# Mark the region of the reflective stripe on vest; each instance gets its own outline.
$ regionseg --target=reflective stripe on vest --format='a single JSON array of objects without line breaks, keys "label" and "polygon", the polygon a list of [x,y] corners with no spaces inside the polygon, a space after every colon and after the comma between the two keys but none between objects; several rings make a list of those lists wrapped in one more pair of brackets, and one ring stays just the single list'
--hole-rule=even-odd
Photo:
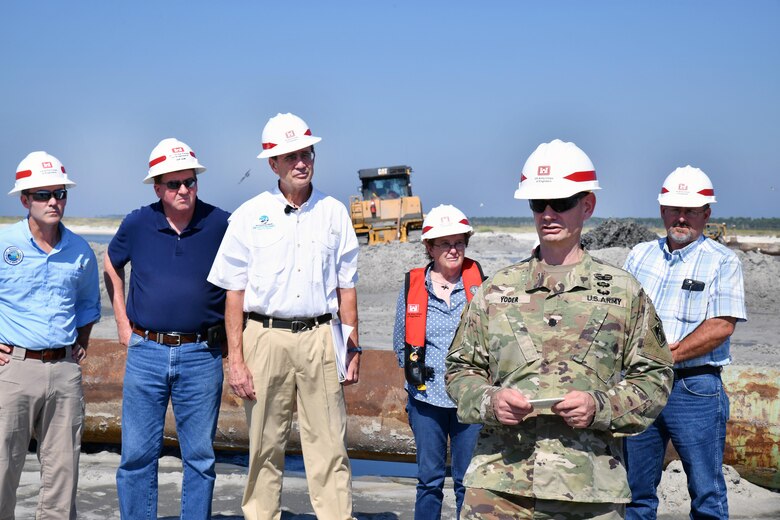
[{"label": "reflective stripe on vest", "polygon": [[[405,286],[405,300],[406,304],[405,323],[405,340],[407,345],[419,347],[425,347],[426,322],[428,302],[428,293],[425,282],[425,272],[433,263],[423,268],[417,268],[406,273]],[[480,286],[485,278],[479,263],[468,258],[464,258],[461,275],[468,304],[473,296],[471,288]]]}]

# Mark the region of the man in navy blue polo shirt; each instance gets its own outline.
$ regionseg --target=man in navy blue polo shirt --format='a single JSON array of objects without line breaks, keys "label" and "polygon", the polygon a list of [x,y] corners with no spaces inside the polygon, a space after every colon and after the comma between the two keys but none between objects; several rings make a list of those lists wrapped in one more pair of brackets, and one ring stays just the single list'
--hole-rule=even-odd
[{"label": "man in navy blue polo shirt", "polygon": [[[215,479],[215,458],[212,443],[216,429],[223,382],[221,346],[214,332],[223,327],[224,291],[208,282],[206,278],[227,227],[228,213],[197,198],[197,176],[205,171],[188,145],[173,138],[161,140],[151,153],[146,183],[153,183],[159,201],[134,211],[125,218],[107,250],[104,263],[108,294],[112,300],[120,343],[128,347],[123,393],[122,430],[122,457],[116,476],[121,517],[129,519],[157,519],[157,480],[158,458],[162,449],[164,420],[169,399],[172,404],[183,463],[181,518],[197,520],[211,518],[211,504]],[[132,266],[126,303],[124,287],[124,266],[129,262]]]}]

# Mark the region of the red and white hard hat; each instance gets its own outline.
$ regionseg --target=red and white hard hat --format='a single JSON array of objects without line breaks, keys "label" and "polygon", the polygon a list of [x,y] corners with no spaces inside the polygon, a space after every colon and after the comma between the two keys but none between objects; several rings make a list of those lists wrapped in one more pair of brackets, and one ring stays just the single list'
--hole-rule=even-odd
[{"label": "red and white hard hat", "polygon": [[430,210],[424,219],[421,240],[429,240],[440,237],[462,233],[469,235],[473,234],[473,229],[464,213],[452,205],[440,205]]},{"label": "red and white hard hat", "polygon": [[313,136],[306,122],[292,113],[280,114],[270,118],[263,130],[262,137],[262,145],[263,151],[256,157],[261,158],[274,157],[306,148],[319,142],[322,138]]},{"label": "red and white hard hat", "polygon": [[27,155],[19,164],[16,170],[15,183],[13,188],[7,195],[15,195],[25,190],[46,186],[62,185],[66,188],[75,187],[76,183],[68,179],[65,169],[61,162],[55,157],[44,151],[36,151]]},{"label": "red and white hard hat", "polygon": [[689,166],[678,168],[668,175],[663,183],[658,199],[660,205],[678,207],[698,207],[717,202],[712,182],[702,170]]},{"label": "red and white hard hat", "polygon": [[588,156],[573,143],[556,139],[549,143],[543,143],[530,155],[522,169],[520,183],[514,195],[515,199],[551,199],[566,198],[581,192],[596,190],[600,189],[594,166]]},{"label": "red and white hard hat", "polygon": [[193,150],[185,143],[175,138],[167,138],[160,141],[151,152],[149,159],[149,166],[148,175],[144,178],[143,182],[147,184],[152,184],[155,177],[172,172],[189,169],[193,169],[196,175],[206,172],[206,168],[200,164]]}]

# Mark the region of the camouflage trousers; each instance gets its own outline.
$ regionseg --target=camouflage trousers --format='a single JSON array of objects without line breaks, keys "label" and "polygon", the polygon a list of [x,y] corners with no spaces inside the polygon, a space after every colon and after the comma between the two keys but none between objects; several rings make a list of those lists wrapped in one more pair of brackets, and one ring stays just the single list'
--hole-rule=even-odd
[{"label": "camouflage trousers", "polygon": [[467,488],[461,515],[461,520],[584,520],[588,519],[605,520],[622,520],[625,516],[625,504],[601,503],[590,503],[544,500],[476,488]]}]

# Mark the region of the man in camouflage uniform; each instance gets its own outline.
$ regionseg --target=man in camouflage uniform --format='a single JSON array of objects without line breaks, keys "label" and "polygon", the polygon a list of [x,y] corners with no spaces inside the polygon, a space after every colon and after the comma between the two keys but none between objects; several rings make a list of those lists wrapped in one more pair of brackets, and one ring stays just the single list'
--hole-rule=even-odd
[{"label": "man in camouflage uniform", "polygon": [[483,284],[464,313],[447,359],[447,391],[458,404],[458,417],[464,423],[484,423],[465,481],[467,488],[462,518],[622,519],[631,496],[626,478],[621,437],[643,431],[661,411],[669,395],[672,381],[671,358],[660,322],[650,302],[635,279],[622,270],[591,257],[579,244],[584,221],[593,214],[598,183],[591,160],[575,145],[557,140],[540,146],[527,160],[515,198],[529,199],[540,243],[532,258],[499,271]]}]

